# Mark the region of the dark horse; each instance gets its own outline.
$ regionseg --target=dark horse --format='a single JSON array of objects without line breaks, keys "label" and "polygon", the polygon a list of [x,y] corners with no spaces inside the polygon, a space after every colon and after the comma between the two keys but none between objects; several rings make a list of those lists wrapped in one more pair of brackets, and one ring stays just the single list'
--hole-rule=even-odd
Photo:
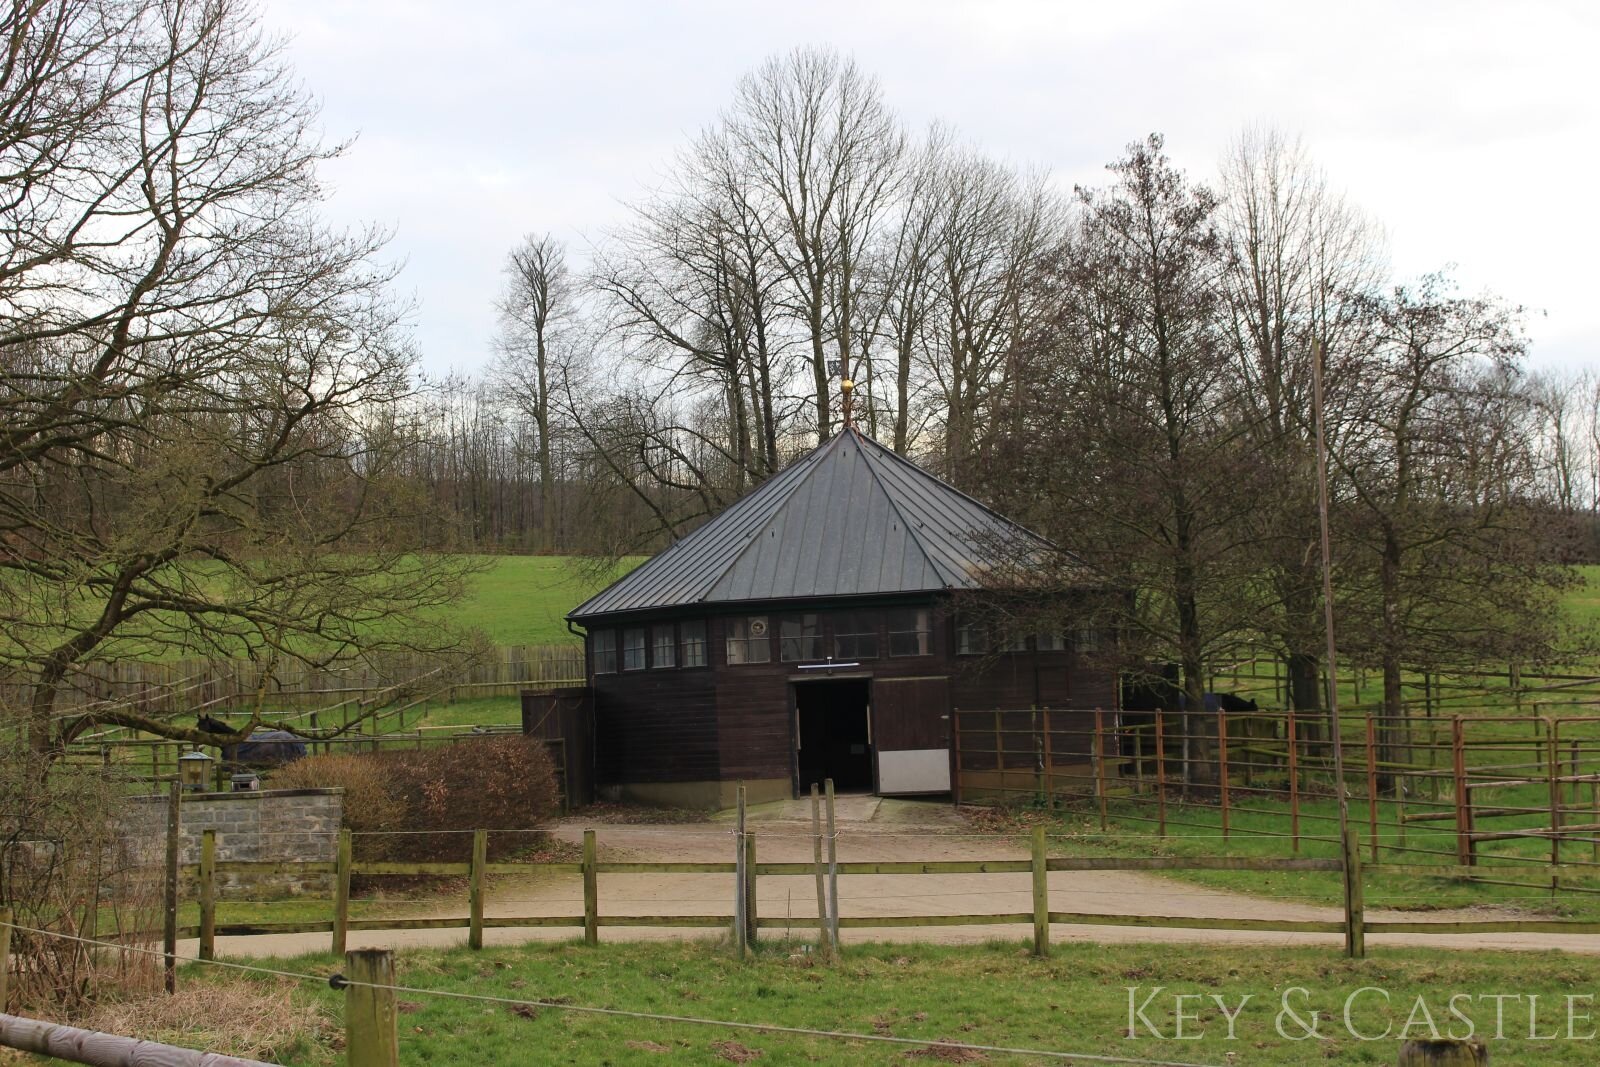
[{"label": "dark horse", "polygon": [[[224,763],[260,767],[272,767],[284,765],[304,757],[307,751],[304,741],[284,730],[257,730],[252,732],[248,740],[220,746]],[[228,735],[237,732],[226,723],[206,715],[197,718],[197,728],[208,733]]]}]

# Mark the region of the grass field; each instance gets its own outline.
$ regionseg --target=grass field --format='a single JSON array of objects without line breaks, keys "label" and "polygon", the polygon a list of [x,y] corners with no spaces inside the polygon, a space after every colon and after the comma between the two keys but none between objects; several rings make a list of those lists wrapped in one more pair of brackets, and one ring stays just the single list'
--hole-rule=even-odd
[{"label": "grass field", "polygon": [[[743,965],[714,943],[655,942],[605,945],[537,944],[505,949],[402,952],[397,959],[397,984],[418,989],[398,993],[401,1062],[441,1066],[528,1063],[624,1065],[719,1062],[897,1064],[918,1062],[1043,1063],[1038,1058],[581,1014],[552,1007],[439,997],[429,991],[873,1035],[1187,1063],[1274,1067],[1311,1063],[1394,1064],[1399,1036],[1428,1037],[1424,1014],[1444,1035],[1466,1036],[1466,1018],[1490,1043],[1494,1063],[1573,1065],[1595,1062],[1594,1007],[1600,960],[1568,955],[1379,950],[1363,961],[1344,960],[1330,948],[1290,948],[1057,944],[1049,959],[1035,959],[1016,941],[965,947],[849,945],[843,963],[829,968],[791,944],[767,944],[754,961]],[[282,1061],[324,1067],[342,1062],[333,1024],[306,1038]],[[343,995],[307,982],[293,996],[317,1003],[332,1024],[340,1018]],[[312,956],[265,965],[320,976],[341,967],[333,956]],[[239,981],[227,973],[190,966],[180,984]],[[1186,995],[1183,1039],[1175,1035],[1175,994]],[[1128,1039],[1130,989],[1143,1014]],[[1567,1039],[1567,996],[1573,1000],[1573,1039]],[[1491,994],[1500,996],[1499,1040]],[[1236,1017],[1231,1035],[1226,1017],[1213,996]],[[1286,1003],[1305,1024],[1281,1014]],[[1349,1024],[1343,1009],[1353,993]]]},{"label": "grass field", "polygon": [[555,556],[485,556],[486,568],[473,577],[467,597],[452,614],[453,621],[483,630],[497,645],[536,645],[573,643],[580,640],[566,628],[564,614],[642,561],[642,557],[625,560],[612,572],[596,572],[583,558]]}]

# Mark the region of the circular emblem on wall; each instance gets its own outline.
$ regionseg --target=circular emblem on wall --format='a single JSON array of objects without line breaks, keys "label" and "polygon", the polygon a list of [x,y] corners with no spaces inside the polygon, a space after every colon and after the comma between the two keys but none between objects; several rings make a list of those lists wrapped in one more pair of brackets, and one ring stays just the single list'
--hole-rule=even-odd
[{"label": "circular emblem on wall", "polygon": [[752,637],[761,637],[766,635],[768,626],[766,620],[757,618],[759,619],[752,619],[749,624],[749,632]]}]

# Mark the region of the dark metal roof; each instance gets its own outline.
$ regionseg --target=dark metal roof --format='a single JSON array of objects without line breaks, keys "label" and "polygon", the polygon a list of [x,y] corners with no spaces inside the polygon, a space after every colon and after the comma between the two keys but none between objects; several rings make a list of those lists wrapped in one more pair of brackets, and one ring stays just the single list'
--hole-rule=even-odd
[{"label": "dark metal roof", "polygon": [[847,430],[772,478],[702,527],[569,612],[571,621],[680,606],[827,597],[888,595],[978,588],[999,544],[1019,541],[1044,547],[1045,541],[854,430]]}]

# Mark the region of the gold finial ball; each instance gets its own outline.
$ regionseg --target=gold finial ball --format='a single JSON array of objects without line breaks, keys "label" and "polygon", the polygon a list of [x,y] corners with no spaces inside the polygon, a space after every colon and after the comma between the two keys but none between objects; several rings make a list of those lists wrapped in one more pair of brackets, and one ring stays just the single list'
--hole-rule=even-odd
[{"label": "gold finial ball", "polygon": [[842,380],[841,385],[843,390],[848,391],[852,390],[854,385],[853,381],[847,378]]}]

